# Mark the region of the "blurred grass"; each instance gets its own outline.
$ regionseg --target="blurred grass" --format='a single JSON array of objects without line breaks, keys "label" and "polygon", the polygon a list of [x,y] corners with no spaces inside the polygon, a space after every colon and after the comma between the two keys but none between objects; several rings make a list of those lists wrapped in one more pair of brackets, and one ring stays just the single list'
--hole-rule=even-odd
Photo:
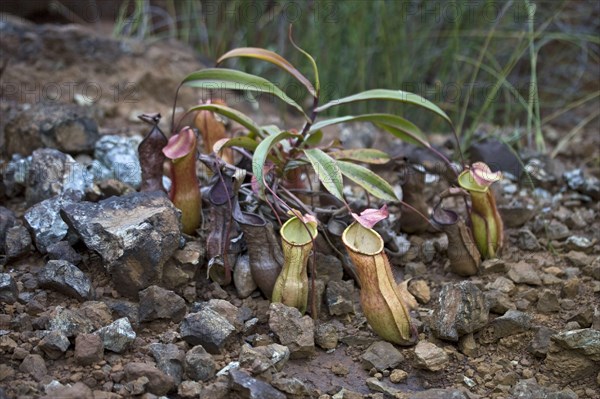
[{"label": "blurred grass", "polygon": [[[570,113],[560,113],[562,109],[572,109],[598,101],[600,62],[600,2],[594,0],[576,1],[548,0],[532,2],[526,0],[502,1],[480,0],[415,0],[411,1],[385,0],[360,1],[234,0],[135,0],[123,3],[114,34],[159,40],[175,37],[193,46],[206,58],[213,60],[231,48],[246,46],[264,47],[283,54],[312,80],[310,67],[300,53],[294,50],[287,38],[288,25],[293,22],[295,42],[313,55],[319,66],[322,85],[322,102],[371,88],[400,89],[417,93],[439,104],[456,123],[460,133],[467,142],[479,124],[483,122],[514,126],[526,126],[527,142],[542,150],[544,143],[542,129],[544,118],[558,113],[560,118]],[[239,60],[226,64],[277,81],[297,100],[302,100],[303,92],[286,76],[267,63]],[[403,110],[385,103],[375,105],[383,112],[403,111],[414,122],[429,130],[441,128],[442,124],[419,111],[408,108]],[[366,112],[367,104],[359,103],[342,111],[355,113]],[[368,110],[374,111],[372,103]]]}]

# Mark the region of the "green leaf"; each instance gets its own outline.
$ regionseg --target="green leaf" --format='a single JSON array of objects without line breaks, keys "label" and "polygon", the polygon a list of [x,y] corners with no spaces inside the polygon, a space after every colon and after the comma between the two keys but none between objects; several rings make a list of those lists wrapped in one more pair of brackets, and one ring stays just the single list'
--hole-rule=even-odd
[{"label": "green leaf", "polygon": [[308,135],[304,140],[303,143],[309,146],[313,146],[317,145],[322,141],[323,137],[323,132],[320,130],[316,130]]},{"label": "green leaf", "polygon": [[359,101],[378,100],[385,100],[402,102],[418,106],[433,112],[444,119],[452,126],[452,123],[448,115],[435,104],[416,94],[399,90],[379,89],[372,89],[346,97],[339,99],[333,100],[315,109],[315,111],[320,112],[335,106]]},{"label": "green leaf", "polygon": [[333,195],[337,198],[343,201],[343,181],[341,173],[336,161],[319,149],[305,149],[304,152],[307,158],[312,165],[319,179],[325,188]]},{"label": "green leaf", "polygon": [[232,147],[238,147],[246,149],[250,151],[255,151],[258,145],[258,142],[246,136],[238,136],[240,137],[235,137],[228,140],[221,146],[221,148]]},{"label": "green leaf", "polygon": [[330,156],[335,159],[349,160],[366,163],[373,164],[383,164],[388,163],[390,159],[389,155],[382,151],[370,148],[360,148],[358,149],[353,149],[330,152],[329,153]]},{"label": "green leaf", "polygon": [[216,104],[202,104],[188,109],[187,113],[204,110],[211,111],[220,114],[229,118],[237,122],[246,128],[251,132],[256,134],[260,134],[260,127],[254,123],[254,121],[243,113],[239,111],[224,105]]},{"label": "green leaf", "polygon": [[254,152],[252,166],[253,173],[258,183],[261,190],[261,195],[263,195],[264,188],[263,175],[263,168],[268,155],[273,146],[278,142],[287,138],[298,137],[298,134],[294,134],[286,131],[283,131],[267,137],[261,141]]},{"label": "green leaf", "polygon": [[215,89],[224,90],[243,90],[267,93],[276,96],[296,109],[309,121],[310,120],[301,107],[274,84],[261,77],[236,70],[220,68],[209,68],[197,71],[188,75],[181,83],[189,86],[215,90]]},{"label": "green leaf", "polygon": [[288,73],[301,83],[309,92],[313,97],[317,97],[315,89],[310,81],[293,66],[289,61],[272,51],[261,48],[247,47],[234,49],[221,56],[217,61],[217,65],[224,61],[226,59],[237,57],[245,57],[257,59],[272,63],[283,70]]},{"label": "green leaf", "polygon": [[319,130],[323,128],[337,124],[351,122],[370,122],[387,131],[406,142],[420,146],[430,147],[425,134],[415,125],[411,122],[397,115],[382,113],[375,113],[373,114],[366,114],[354,116],[345,116],[324,120],[312,125],[308,132]]},{"label": "green leaf", "polygon": [[368,192],[378,198],[388,201],[398,201],[393,189],[384,179],[365,167],[344,161],[337,161],[339,169],[343,175],[362,187]]}]

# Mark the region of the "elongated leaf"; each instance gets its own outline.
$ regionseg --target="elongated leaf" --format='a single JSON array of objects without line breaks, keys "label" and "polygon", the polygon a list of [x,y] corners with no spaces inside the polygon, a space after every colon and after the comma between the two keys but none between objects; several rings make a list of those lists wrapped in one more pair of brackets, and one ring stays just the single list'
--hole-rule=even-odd
[{"label": "elongated leaf", "polygon": [[444,119],[450,124],[452,123],[448,115],[435,104],[416,94],[399,90],[379,89],[372,89],[346,97],[339,99],[333,100],[317,108],[316,111],[320,112],[332,107],[359,101],[378,100],[385,100],[403,102],[421,107],[433,112]]},{"label": "elongated leaf", "polygon": [[392,187],[382,178],[363,166],[344,161],[337,161],[338,167],[342,174],[362,187],[371,194],[381,199],[389,201],[399,201],[395,194]]},{"label": "elongated leaf", "polygon": [[390,159],[389,155],[382,151],[370,148],[361,148],[359,149],[353,149],[330,152],[329,151],[329,155],[333,158],[339,160],[349,160],[366,163],[375,164],[383,164],[388,163]]},{"label": "elongated leaf", "polygon": [[319,149],[305,149],[304,152],[307,158],[312,165],[319,179],[325,188],[333,195],[337,198],[343,201],[343,179],[336,161]]},{"label": "elongated leaf", "polygon": [[207,89],[236,90],[243,90],[267,93],[274,95],[295,108],[309,121],[310,120],[301,107],[274,84],[263,78],[258,76],[235,70],[222,68],[208,68],[202,70],[196,71],[187,76],[182,83],[189,86]]},{"label": "elongated leaf", "polygon": [[254,121],[243,113],[239,111],[224,105],[216,104],[202,104],[191,108],[186,112],[190,113],[189,112],[205,110],[214,112],[227,117],[237,122],[246,128],[251,132],[260,135],[260,127],[254,123]]},{"label": "elongated leaf", "polygon": [[313,97],[316,97],[316,92],[311,82],[302,74],[287,60],[276,53],[262,48],[246,47],[242,48],[237,48],[232,50],[221,56],[217,61],[217,65],[227,59],[238,57],[245,57],[257,59],[272,63],[292,76],[306,88]]},{"label": "elongated leaf", "polygon": [[230,147],[238,147],[253,151],[257,148],[258,142],[246,136],[241,136],[232,138],[226,140],[224,143],[220,144],[220,148],[214,149],[217,153],[220,149]]},{"label": "elongated leaf", "polygon": [[416,125],[402,117],[396,115],[383,113],[376,113],[372,114],[366,114],[354,116],[344,116],[321,121],[311,126],[308,132],[320,130],[325,127],[337,124],[351,122],[370,122],[391,133],[404,141],[420,146],[428,147],[430,146],[425,135]]},{"label": "elongated leaf", "polygon": [[309,134],[308,137],[305,138],[304,143],[309,146],[313,146],[317,145],[322,141],[323,137],[323,133],[321,130],[317,130]]},{"label": "elongated leaf", "polygon": [[287,138],[297,137],[299,135],[285,131],[283,131],[267,137],[261,141],[254,152],[252,165],[253,173],[260,188],[261,195],[263,195],[264,186],[263,177],[263,167],[271,149],[277,142]]}]

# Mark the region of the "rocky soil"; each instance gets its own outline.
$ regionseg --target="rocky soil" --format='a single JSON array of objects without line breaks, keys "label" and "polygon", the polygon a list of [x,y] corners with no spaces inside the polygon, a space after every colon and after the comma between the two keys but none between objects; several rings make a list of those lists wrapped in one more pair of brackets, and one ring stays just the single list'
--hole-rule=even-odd
[{"label": "rocky soil", "polygon": [[[36,26],[9,17],[0,20],[0,51],[10,60],[2,79],[0,142],[3,148],[0,193],[0,398],[122,398],[126,397],[213,398],[490,398],[591,399],[600,397],[600,193],[598,159],[598,130],[580,135],[555,159],[531,153],[523,158],[532,172],[534,187],[519,178],[520,170],[495,186],[495,194],[506,224],[506,246],[499,259],[484,261],[479,274],[465,279],[449,272],[447,239],[442,233],[406,234],[397,229],[398,209],[393,206],[391,220],[378,229],[384,237],[398,282],[405,280],[416,304],[412,314],[420,339],[414,347],[398,347],[381,340],[370,329],[360,307],[358,285],[344,272],[343,263],[327,245],[318,246],[316,293],[319,314],[317,319],[280,304],[270,304],[257,289],[231,285],[223,288],[207,279],[205,242],[210,223],[194,237],[182,236],[177,209],[162,195],[135,192],[140,183],[136,146],[147,128],[133,118],[139,113],[160,111],[166,116],[180,77],[202,66],[189,50],[178,44],[152,46],[143,43],[115,40],[79,26]],[[40,98],[15,89],[25,83],[38,86],[39,97],[50,82],[78,82],[80,88],[59,98]],[[114,101],[113,84],[131,83],[137,101]],[[430,206],[445,184],[432,176],[424,194]],[[96,81],[101,95],[93,99],[80,89]],[[194,104],[198,94],[183,92],[181,104]],[[488,159],[484,148],[473,149],[472,156]],[[558,132],[547,132],[551,144],[561,138]],[[277,118],[276,112],[260,116],[263,122]]]}]

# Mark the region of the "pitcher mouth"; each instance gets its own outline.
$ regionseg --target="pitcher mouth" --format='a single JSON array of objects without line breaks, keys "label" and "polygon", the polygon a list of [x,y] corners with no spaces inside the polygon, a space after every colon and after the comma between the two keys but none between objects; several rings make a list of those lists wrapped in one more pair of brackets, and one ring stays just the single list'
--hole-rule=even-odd
[{"label": "pitcher mouth", "polygon": [[342,239],[345,245],[349,247],[352,251],[367,255],[375,255],[383,251],[384,244],[382,239],[377,232],[371,229],[368,229],[364,227],[357,222],[353,222],[349,227],[347,227],[342,236]]},{"label": "pitcher mouth", "polygon": [[285,222],[281,229],[280,234],[283,240],[284,240],[291,245],[298,246],[302,246],[307,244],[317,237],[317,227],[309,223],[304,223],[296,217],[294,217]]}]

